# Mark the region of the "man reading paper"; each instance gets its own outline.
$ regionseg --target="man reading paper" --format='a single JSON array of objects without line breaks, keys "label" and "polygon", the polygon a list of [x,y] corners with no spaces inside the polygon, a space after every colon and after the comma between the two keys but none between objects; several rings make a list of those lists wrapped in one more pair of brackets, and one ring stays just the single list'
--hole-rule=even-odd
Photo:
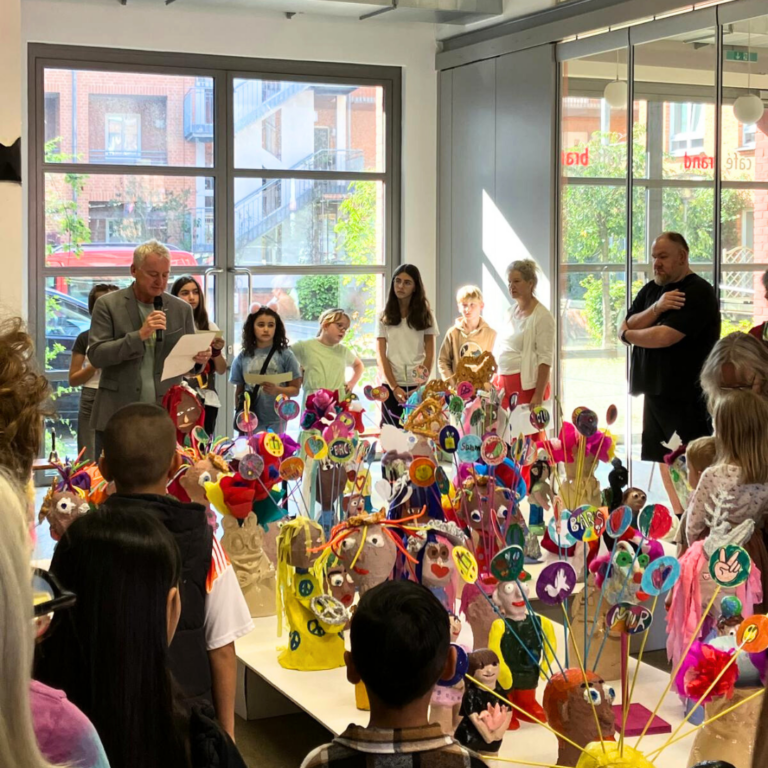
[{"label": "man reading paper", "polygon": [[[100,456],[103,430],[113,413],[123,406],[135,402],[161,403],[166,390],[181,381],[181,376],[162,380],[164,362],[182,335],[195,333],[195,326],[191,307],[188,303],[165,292],[170,271],[170,255],[166,247],[154,239],[138,246],[134,252],[130,273],[134,280],[130,287],[100,297],[94,306],[89,337],[88,357],[92,365],[102,371],[91,419],[91,427],[95,429],[95,453]],[[194,357],[196,367],[205,365],[212,353],[210,348]],[[162,302],[162,311],[154,307],[156,297]],[[157,340],[157,331],[161,331],[162,340]]]}]

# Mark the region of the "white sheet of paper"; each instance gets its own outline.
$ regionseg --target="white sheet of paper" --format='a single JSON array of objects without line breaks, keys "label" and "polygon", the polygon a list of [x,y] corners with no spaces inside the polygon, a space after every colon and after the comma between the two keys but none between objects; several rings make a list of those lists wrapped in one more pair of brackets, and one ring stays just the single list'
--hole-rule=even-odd
[{"label": "white sheet of paper", "polygon": [[509,423],[505,439],[508,442],[512,442],[517,439],[520,434],[524,436],[532,435],[537,433],[538,429],[532,426],[530,419],[530,407],[527,405],[520,405],[510,414]]},{"label": "white sheet of paper", "polygon": [[288,372],[273,374],[263,374],[265,375],[250,373],[248,372],[244,373],[244,378],[247,384],[252,385],[261,385],[266,383],[281,384],[292,380],[294,376],[289,370]]},{"label": "white sheet of paper", "polygon": [[163,381],[183,375],[189,372],[195,365],[194,358],[197,354],[209,348],[215,336],[215,332],[208,332],[188,334],[181,337],[165,360],[162,377]]}]

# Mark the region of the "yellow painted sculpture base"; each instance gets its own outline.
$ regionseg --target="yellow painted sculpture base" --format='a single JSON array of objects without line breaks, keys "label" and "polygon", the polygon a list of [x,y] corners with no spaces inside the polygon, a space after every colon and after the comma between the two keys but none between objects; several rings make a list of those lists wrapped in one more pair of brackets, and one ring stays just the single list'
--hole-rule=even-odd
[{"label": "yellow painted sculpture base", "polygon": [[625,744],[623,748],[623,757],[620,751],[618,743],[605,741],[602,745],[599,741],[588,744],[578,763],[576,768],[654,768],[653,764],[649,761],[639,752]]}]

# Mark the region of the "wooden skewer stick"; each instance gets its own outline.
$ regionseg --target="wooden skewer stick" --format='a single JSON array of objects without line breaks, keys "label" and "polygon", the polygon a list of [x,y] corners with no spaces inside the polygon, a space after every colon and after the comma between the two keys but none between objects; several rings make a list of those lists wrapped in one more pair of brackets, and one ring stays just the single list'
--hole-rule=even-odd
[{"label": "wooden skewer stick", "polygon": [[722,587],[718,584],[706,608],[703,612],[700,620],[692,635],[690,640],[678,663],[670,676],[670,679],[659,701],[647,722],[634,747],[637,750],[641,742],[658,712],[676,677],[681,668],[690,649],[698,637],[702,627]]},{"label": "wooden skewer stick", "polygon": [[685,733],[672,740],[668,740],[662,747],[649,754],[649,758],[655,759],[662,751],[673,744],[678,742],[695,733],[706,725],[708,725],[766,692],[764,687],[760,689],[746,698],[728,708],[714,716],[702,722],[699,726],[695,726]]}]

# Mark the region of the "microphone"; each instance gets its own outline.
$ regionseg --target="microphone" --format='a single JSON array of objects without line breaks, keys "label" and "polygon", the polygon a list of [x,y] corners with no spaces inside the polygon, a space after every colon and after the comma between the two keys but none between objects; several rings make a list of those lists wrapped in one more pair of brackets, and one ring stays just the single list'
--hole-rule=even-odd
[{"label": "microphone", "polygon": [[[155,296],[153,302],[154,310],[159,311],[163,311],[163,302],[161,296]],[[163,342],[163,329],[156,329],[155,334],[156,342]]]}]

